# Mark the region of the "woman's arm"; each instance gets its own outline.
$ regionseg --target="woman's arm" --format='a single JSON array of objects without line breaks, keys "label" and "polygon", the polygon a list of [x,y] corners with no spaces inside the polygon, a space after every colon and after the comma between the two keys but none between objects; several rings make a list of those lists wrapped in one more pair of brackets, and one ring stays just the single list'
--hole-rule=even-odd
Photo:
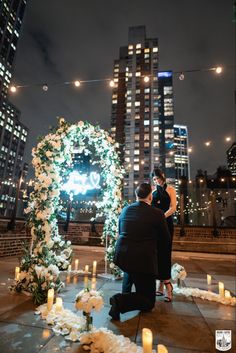
[{"label": "woman's arm", "polygon": [[166,190],[168,193],[170,197],[170,205],[169,209],[165,212],[165,216],[166,218],[172,215],[176,210],[176,193],[175,189],[171,186],[168,186]]}]

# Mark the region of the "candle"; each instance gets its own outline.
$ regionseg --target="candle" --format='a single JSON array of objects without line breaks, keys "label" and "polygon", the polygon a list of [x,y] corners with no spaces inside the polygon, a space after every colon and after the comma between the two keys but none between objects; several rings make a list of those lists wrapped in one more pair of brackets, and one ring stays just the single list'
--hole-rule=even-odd
[{"label": "candle", "polygon": [[15,267],[15,280],[19,280],[19,276],[20,268],[19,267]]},{"label": "candle", "polygon": [[48,290],[47,299],[47,308],[49,312],[52,308],[54,299],[54,289],[50,289]]},{"label": "candle", "polygon": [[93,261],[93,272],[92,272],[94,276],[96,275],[97,263],[97,261]]},{"label": "candle", "polygon": [[208,275],[207,273],[207,285],[211,285],[211,281],[212,279],[211,275]]},{"label": "candle", "polygon": [[163,345],[162,344],[158,344],[157,347],[157,353],[168,353],[168,349]]},{"label": "candle", "polygon": [[58,297],[56,299],[56,310],[57,312],[61,312],[63,308],[63,303],[62,298]]},{"label": "candle", "polygon": [[84,287],[87,288],[88,284],[88,276],[85,276],[84,279]]},{"label": "candle", "polygon": [[72,268],[70,264],[68,267],[68,273],[69,271],[70,273]]},{"label": "candle", "polygon": [[225,292],[224,294],[224,283],[222,282],[220,282],[218,283],[219,287],[219,294],[220,296],[224,296]]},{"label": "candle", "polygon": [[147,328],[143,328],[142,331],[142,339],[143,349],[143,353],[152,353],[152,347],[153,337],[152,332],[151,330]]},{"label": "candle", "polygon": [[85,265],[85,273],[87,274],[89,271],[89,265]]},{"label": "candle", "polygon": [[79,261],[79,259],[76,259],[75,262],[75,271],[78,271]]},{"label": "candle", "polygon": [[225,293],[224,297],[225,295],[225,298],[231,298],[231,295],[229,290],[225,290],[224,295]]},{"label": "candle", "polygon": [[96,277],[94,277],[92,278],[91,289],[94,289],[95,291],[96,287]]}]

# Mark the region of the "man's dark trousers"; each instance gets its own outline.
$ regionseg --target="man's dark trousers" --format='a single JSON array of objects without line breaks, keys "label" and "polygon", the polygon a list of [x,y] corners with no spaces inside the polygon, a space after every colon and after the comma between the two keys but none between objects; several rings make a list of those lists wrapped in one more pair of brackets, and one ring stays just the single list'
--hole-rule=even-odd
[{"label": "man's dark trousers", "polygon": [[120,312],[123,313],[134,310],[147,311],[151,310],[155,306],[155,302],[156,280],[155,275],[145,274],[140,274],[129,273],[130,280],[134,283],[136,291],[132,293],[116,294],[115,296],[117,305]]}]

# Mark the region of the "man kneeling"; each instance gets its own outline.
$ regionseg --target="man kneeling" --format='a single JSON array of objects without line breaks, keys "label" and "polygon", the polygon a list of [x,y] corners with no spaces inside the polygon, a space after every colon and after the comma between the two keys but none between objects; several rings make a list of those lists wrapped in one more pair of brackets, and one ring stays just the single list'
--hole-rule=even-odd
[{"label": "man kneeling", "polygon": [[[116,294],[110,298],[111,307],[109,314],[113,320],[120,320],[120,313],[123,313],[134,310],[149,311],[154,307],[155,303],[156,281],[157,276],[163,277],[162,271],[166,271],[170,272],[171,264],[171,257],[170,236],[164,214],[161,210],[154,208],[150,205],[152,200],[152,189],[150,184],[146,183],[142,183],[137,187],[136,192],[137,201],[123,209],[119,218],[119,236],[116,243],[114,259],[114,263],[124,271],[128,276],[131,282],[134,283],[136,291],[132,293]],[[165,253],[165,265],[158,261],[158,253]]]}]

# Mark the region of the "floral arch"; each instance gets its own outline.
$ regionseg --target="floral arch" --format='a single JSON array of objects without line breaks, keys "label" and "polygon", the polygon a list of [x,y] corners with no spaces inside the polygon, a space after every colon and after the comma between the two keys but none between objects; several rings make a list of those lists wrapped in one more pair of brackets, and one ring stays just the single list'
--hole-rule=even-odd
[{"label": "floral arch", "polygon": [[60,117],[58,129],[44,137],[32,151],[33,158],[32,163],[35,169],[35,180],[34,187],[26,213],[29,213],[29,222],[32,238],[30,250],[26,250],[21,262],[19,279],[14,288],[17,292],[23,290],[32,294],[36,303],[45,303],[48,289],[53,287],[57,292],[63,284],[59,277],[59,271],[67,269],[70,263],[72,250],[70,247],[71,243],[65,240],[59,235],[57,223],[57,214],[60,209],[59,198],[61,188],[72,162],[72,154],[75,143],[78,153],[91,154],[91,148],[98,159],[101,167],[101,175],[107,186],[102,192],[102,200],[97,205],[97,216],[105,216],[102,239],[108,238],[108,244],[106,257],[115,276],[119,271],[112,262],[115,241],[117,236],[118,224],[118,217],[121,211],[122,203],[121,190],[124,171],[119,162],[119,157],[115,150],[116,145],[107,132],[86,122],[81,121],[76,124],[70,124]]}]

